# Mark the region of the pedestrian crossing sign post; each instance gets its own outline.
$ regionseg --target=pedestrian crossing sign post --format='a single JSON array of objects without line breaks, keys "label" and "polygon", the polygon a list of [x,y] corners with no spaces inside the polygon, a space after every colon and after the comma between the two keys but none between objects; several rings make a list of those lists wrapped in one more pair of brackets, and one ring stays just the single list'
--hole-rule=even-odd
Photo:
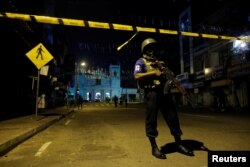
[{"label": "pedestrian crossing sign post", "polygon": [[39,94],[39,88],[40,76],[40,72],[41,68],[47,64],[47,63],[53,59],[53,57],[45,47],[42,43],[40,43],[32,49],[28,52],[27,51],[26,55],[34,64],[38,69],[37,85],[36,96],[36,107],[35,109],[36,113],[36,117],[38,114],[37,112],[39,100],[38,96]]},{"label": "pedestrian crossing sign post", "polygon": [[42,43],[40,43],[28,52],[26,54],[27,57],[33,62],[35,66],[39,69],[45,65],[46,64],[53,59],[53,57],[50,53],[45,47]]}]

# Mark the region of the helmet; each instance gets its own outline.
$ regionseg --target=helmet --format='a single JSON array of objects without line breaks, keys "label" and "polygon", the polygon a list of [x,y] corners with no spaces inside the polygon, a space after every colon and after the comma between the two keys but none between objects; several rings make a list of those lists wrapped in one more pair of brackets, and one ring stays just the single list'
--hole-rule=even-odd
[{"label": "helmet", "polygon": [[142,43],[141,48],[141,52],[144,53],[146,46],[148,46],[152,44],[156,44],[158,42],[154,39],[152,38],[149,38],[145,39]]}]

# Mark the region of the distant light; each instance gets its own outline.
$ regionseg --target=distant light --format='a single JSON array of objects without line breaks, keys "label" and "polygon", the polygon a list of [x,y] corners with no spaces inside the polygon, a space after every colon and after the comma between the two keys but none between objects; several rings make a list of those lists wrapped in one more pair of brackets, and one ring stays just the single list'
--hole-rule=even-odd
[{"label": "distant light", "polygon": [[247,46],[246,43],[247,42],[242,42],[240,46],[241,48],[245,48]]},{"label": "distant light", "polygon": [[[235,40],[233,43],[233,48],[236,53],[239,53],[249,50],[249,47],[247,42],[242,40]],[[244,38],[246,37],[241,37]]]},{"label": "distant light", "polygon": [[87,63],[83,62],[82,61],[81,66],[86,66],[86,64]]},{"label": "distant light", "polygon": [[243,50],[245,46],[246,48],[246,42],[238,40],[237,39],[234,43],[233,47],[236,48],[240,48],[238,49],[242,48],[241,49],[243,48]]},{"label": "distant light", "polygon": [[109,92],[106,92],[105,94],[106,98],[110,98],[111,97]]},{"label": "distant light", "polygon": [[205,75],[209,74],[210,72],[211,74],[211,68],[205,68],[204,71]]}]

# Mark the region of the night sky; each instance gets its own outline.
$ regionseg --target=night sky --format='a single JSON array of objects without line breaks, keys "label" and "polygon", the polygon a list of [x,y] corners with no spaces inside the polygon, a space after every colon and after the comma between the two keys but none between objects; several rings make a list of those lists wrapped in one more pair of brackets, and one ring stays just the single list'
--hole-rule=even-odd
[{"label": "night sky", "polygon": [[[15,0],[13,1],[2,1],[4,7],[0,10],[4,12],[12,12],[39,15],[47,15],[56,17],[77,19],[89,21],[97,21],[124,24],[147,27],[153,27],[174,30],[178,30],[178,15],[190,5],[193,11],[193,21],[198,23],[213,11],[217,9],[225,3],[234,0],[188,0],[144,1],[139,2],[121,1],[93,0],[89,1],[73,0],[55,0],[35,1]],[[134,32],[119,31],[99,29],[94,29],[78,27],[55,25],[51,25],[54,35],[62,41],[67,48],[67,53],[77,58],[78,61],[85,60],[90,68],[107,68],[109,64],[120,64],[123,71],[133,71],[134,62],[140,57],[140,47],[142,40],[149,37],[153,37],[161,43],[161,55],[168,63],[171,68],[178,73],[179,67],[179,45],[178,36],[168,35],[162,35],[151,33],[140,32],[132,41],[121,50],[117,52],[116,48],[122,44],[132,36]],[[26,31],[25,38],[30,47],[35,46],[39,39],[39,34],[38,38],[30,40],[29,31],[31,36],[40,30],[44,25],[40,23],[25,23]],[[195,27],[198,25],[192,25]]]}]

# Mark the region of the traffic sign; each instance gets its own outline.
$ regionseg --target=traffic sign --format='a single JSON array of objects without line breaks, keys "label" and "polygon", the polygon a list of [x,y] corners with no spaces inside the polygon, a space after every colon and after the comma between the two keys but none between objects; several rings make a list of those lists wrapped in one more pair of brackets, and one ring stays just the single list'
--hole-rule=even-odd
[{"label": "traffic sign", "polygon": [[39,43],[38,45],[33,48],[33,49],[26,53],[26,56],[33,62],[35,66],[39,69],[45,65],[46,64],[53,59],[53,57],[50,53],[45,47],[42,43]]}]

